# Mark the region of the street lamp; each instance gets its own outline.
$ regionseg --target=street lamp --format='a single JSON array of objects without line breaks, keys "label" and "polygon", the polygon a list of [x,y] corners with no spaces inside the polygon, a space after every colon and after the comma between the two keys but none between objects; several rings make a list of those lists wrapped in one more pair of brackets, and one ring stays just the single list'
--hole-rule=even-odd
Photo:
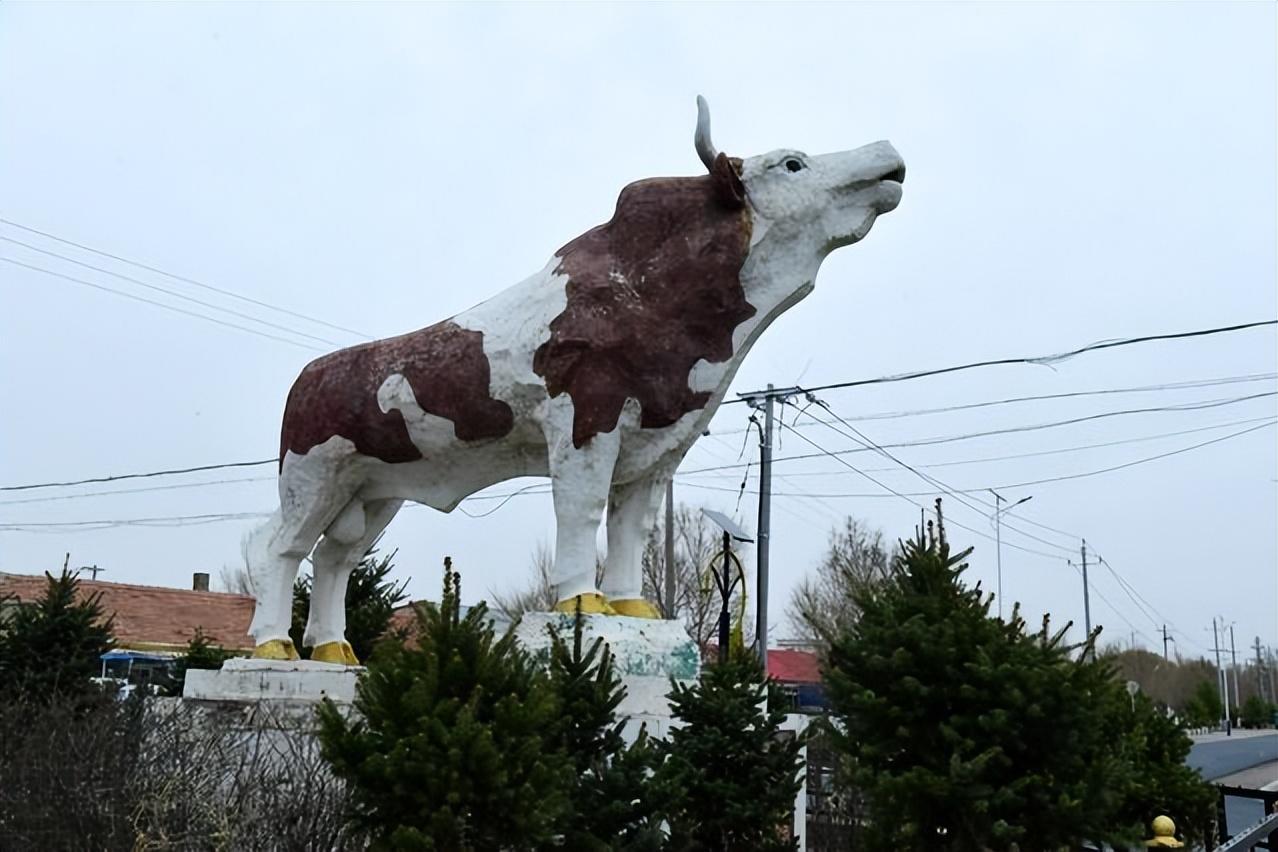
[{"label": "street lamp", "polygon": [[996,529],[997,592],[999,619],[1003,618],[1002,574],[1001,565],[1001,518],[1003,514],[1032,499],[1032,495],[1023,498],[1005,508],[1000,508],[1004,498],[992,489],[988,489],[996,499],[996,509],[993,518]]},{"label": "street lamp", "polygon": [[[701,513],[722,530],[722,565],[716,567],[712,560],[710,569],[721,597],[721,608],[718,625],[718,654],[720,663],[726,662],[729,654],[730,630],[730,611],[729,602],[733,590],[738,583],[745,589],[744,571],[740,560],[733,551],[731,545],[733,540],[745,543],[753,543],[753,539],[738,525],[722,513],[702,508]],[[766,647],[760,650],[765,673],[767,664]]]}]

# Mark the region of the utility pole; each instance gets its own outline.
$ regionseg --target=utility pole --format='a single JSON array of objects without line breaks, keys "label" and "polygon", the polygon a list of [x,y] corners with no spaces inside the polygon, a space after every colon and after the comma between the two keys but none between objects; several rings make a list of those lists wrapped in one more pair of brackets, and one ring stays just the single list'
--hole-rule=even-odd
[{"label": "utility pole", "polygon": [[1170,642],[1174,643],[1175,639],[1169,636],[1165,623],[1161,628],[1164,652],[1164,659],[1168,661],[1168,643]]},{"label": "utility pole", "polygon": [[995,515],[996,537],[997,590],[998,612],[1000,621],[1003,617],[1002,571],[1001,564],[1001,504],[1004,498],[992,489],[989,489],[991,494],[996,497]]},{"label": "utility pole", "polygon": [[1236,652],[1234,634],[1234,624],[1230,623],[1230,635],[1231,665],[1233,677],[1234,701],[1241,707],[1242,702],[1241,695],[1239,691],[1237,659]]},{"label": "utility pole", "polygon": [[760,493],[758,511],[757,544],[756,643],[763,670],[767,672],[768,661],[767,654],[770,521],[773,415],[773,385],[768,384],[764,405],[764,426],[760,449]]},{"label": "utility pole", "polygon": [[1223,696],[1224,724],[1227,735],[1231,735],[1231,723],[1227,679],[1221,665],[1219,639],[1215,617],[1213,617],[1212,629],[1213,633],[1213,650],[1215,655],[1218,685],[1218,693]]},{"label": "utility pole", "polygon": [[665,562],[665,598],[664,603],[665,615],[667,619],[675,619],[675,577],[674,554],[674,533],[673,529],[674,507],[673,476],[667,481],[665,503],[665,548],[664,552]]},{"label": "utility pole", "polygon": [[1004,513],[1031,499],[1032,495],[1023,498],[1005,509],[1000,508],[1004,498],[992,489],[986,489],[996,498],[995,515],[996,543],[997,580],[996,595],[998,602],[998,609],[999,619],[1003,618],[1003,600],[1001,554],[1001,518]]},{"label": "utility pole", "polygon": [[764,421],[760,438],[760,473],[757,536],[756,649],[766,672],[767,666],[768,594],[769,572],[771,484],[772,472],[772,437],[774,422],[774,401],[783,400],[803,392],[799,387],[776,388],[769,383],[765,390],[738,394],[753,410],[763,409]]},{"label": "utility pole", "polygon": [[1258,690],[1262,700],[1272,700],[1268,694],[1265,673],[1265,667],[1262,658],[1261,652],[1262,648],[1259,636],[1256,636],[1253,648],[1256,653],[1256,678]]},{"label": "utility pole", "polygon": [[[1082,540],[1081,551],[1083,588],[1084,596],[1085,631],[1087,636],[1091,637],[1090,606],[1087,567],[1087,553],[1085,540]],[[1093,647],[1093,657],[1095,656]]]}]

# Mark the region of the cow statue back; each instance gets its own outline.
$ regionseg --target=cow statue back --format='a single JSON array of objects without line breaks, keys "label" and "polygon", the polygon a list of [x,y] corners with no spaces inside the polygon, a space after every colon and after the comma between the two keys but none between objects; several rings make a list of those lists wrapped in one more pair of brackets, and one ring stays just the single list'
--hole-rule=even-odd
[{"label": "cow statue back", "polygon": [[[641,554],[668,480],[716,411],[748,350],[771,321],[811,291],[821,262],[831,251],[864,238],[877,218],[900,202],[905,170],[900,156],[886,141],[819,157],[788,149],[740,160],[713,149],[707,104],[699,97],[695,147],[708,172],[701,176],[645,179],[623,188],[612,219],[565,244],[540,271],[476,307],[417,331],[340,350],[306,365],[288,395],[281,432],[278,512],[249,538],[249,570],[257,605],[251,628],[258,658],[296,659],[289,635],[293,583],[301,560],[310,555],[315,576],[304,640],[316,661],[357,664],[345,634],[345,589],[350,573],[406,500],[449,512],[468,496],[495,483],[522,476],[550,477],[557,526],[553,576],[560,609],[657,619],[658,611],[642,597]],[[602,579],[597,578],[595,541],[606,510],[607,552]]]}]

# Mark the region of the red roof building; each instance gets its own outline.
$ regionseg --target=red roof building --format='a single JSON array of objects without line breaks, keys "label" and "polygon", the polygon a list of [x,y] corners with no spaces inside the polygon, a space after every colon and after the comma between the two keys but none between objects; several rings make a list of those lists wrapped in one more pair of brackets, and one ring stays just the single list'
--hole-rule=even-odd
[{"label": "red roof building", "polygon": [[777,681],[786,684],[818,684],[821,680],[818,655],[812,651],[793,649],[768,649],[768,674]]},{"label": "red roof building", "polygon": [[[100,604],[105,614],[114,616],[113,630],[118,648],[145,651],[178,652],[184,649],[199,627],[211,642],[233,651],[252,651],[254,643],[247,633],[253,614],[254,600],[250,596],[199,590],[149,586],[79,579],[79,596],[100,595]],[[11,595],[20,603],[33,601],[42,595],[47,583],[45,575],[0,574],[0,599]]]}]

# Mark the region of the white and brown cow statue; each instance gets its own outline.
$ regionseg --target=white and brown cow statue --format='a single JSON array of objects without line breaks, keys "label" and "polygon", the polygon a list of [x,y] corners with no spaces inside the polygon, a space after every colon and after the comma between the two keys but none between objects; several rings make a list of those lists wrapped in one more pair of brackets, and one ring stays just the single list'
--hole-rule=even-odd
[{"label": "white and brown cow statue", "polygon": [[[307,365],[289,392],[282,425],[278,513],[249,539],[249,564],[257,605],[251,628],[258,658],[296,659],[289,637],[292,586],[300,561],[311,553],[315,579],[304,640],[316,661],[357,663],[345,636],[344,593],[349,574],[406,500],[448,512],[477,490],[520,476],[550,476],[557,524],[554,575],[560,609],[655,618],[658,612],[641,595],[641,553],[669,478],[717,409],[747,352],[768,324],[810,292],[822,261],[831,251],[863,239],[879,215],[899,205],[905,169],[901,157],[887,141],[817,157],[786,149],[742,160],[717,153],[711,142],[707,104],[699,98],[695,145],[708,175],[640,180],[622,189],[612,219],[565,244],[541,271],[474,308],[418,331],[337,351]],[[596,535],[607,510],[607,553],[602,582],[596,580]]]}]

